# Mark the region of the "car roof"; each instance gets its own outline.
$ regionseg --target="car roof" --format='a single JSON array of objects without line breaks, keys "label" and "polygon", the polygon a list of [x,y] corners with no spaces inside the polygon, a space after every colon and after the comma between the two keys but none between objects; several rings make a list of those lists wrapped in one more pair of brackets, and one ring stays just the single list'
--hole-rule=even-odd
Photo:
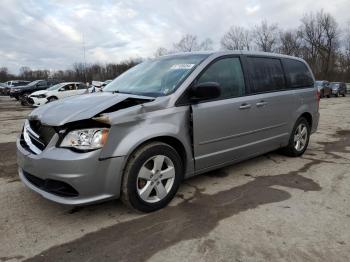
[{"label": "car roof", "polygon": [[57,83],[60,84],[82,84],[82,82],[60,82],[62,83]]},{"label": "car roof", "polygon": [[234,50],[230,51],[204,51],[184,52],[169,54],[161,57],[184,56],[189,55],[206,55],[210,56],[213,55],[217,56],[232,55],[236,55],[257,56],[272,57],[281,58],[285,58],[299,60],[304,62],[304,60],[300,58],[292,56],[275,53],[267,52],[255,51],[238,50]]}]

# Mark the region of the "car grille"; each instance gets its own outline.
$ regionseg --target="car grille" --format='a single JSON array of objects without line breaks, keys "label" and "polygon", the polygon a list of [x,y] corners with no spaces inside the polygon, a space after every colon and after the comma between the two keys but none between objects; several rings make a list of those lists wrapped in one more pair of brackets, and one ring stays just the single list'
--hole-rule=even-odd
[{"label": "car grille", "polygon": [[56,133],[54,128],[49,126],[43,125],[42,125],[40,121],[36,120],[30,120],[25,123],[21,137],[21,145],[28,150],[35,154],[39,154],[40,153],[44,150],[51,140],[55,133]]}]

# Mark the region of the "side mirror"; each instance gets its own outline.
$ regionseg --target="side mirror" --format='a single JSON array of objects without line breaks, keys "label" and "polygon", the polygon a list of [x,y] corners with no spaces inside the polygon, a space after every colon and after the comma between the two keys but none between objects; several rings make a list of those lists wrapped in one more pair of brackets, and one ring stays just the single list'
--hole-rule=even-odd
[{"label": "side mirror", "polygon": [[205,83],[196,84],[191,88],[190,93],[190,97],[192,101],[199,101],[203,100],[214,99],[220,96],[221,94],[221,89],[219,83],[215,82],[203,82]]},{"label": "side mirror", "polygon": [[63,88],[61,88],[57,91],[62,92],[66,90]]}]

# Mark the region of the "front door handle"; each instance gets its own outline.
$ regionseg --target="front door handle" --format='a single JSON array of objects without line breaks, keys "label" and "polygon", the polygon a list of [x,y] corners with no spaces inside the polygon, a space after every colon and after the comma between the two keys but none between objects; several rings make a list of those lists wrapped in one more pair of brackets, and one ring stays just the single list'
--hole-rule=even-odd
[{"label": "front door handle", "polygon": [[261,107],[267,105],[267,102],[263,101],[259,101],[261,102],[257,102],[256,105],[257,107]]},{"label": "front door handle", "polygon": [[251,108],[251,105],[246,103],[242,103],[244,104],[240,104],[242,105],[238,108],[241,109],[247,109]]}]

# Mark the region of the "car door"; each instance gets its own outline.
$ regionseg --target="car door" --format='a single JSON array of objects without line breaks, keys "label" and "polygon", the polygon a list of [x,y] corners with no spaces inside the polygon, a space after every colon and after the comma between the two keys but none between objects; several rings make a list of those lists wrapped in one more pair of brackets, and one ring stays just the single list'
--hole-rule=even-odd
[{"label": "car door", "polygon": [[71,84],[67,84],[65,88],[66,91],[64,93],[64,97],[68,97],[76,95],[76,85],[73,83],[69,83]]},{"label": "car door", "polygon": [[277,148],[286,144],[289,138],[296,112],[300,104],[295,90],[288,87],[281,59],[272,57],[252,57],[247,57],[247,65],[249,69],[250,88],[249,93],[253,100],[256,127],[255,134],[255,141],[254,150],[262,153]]},{"label": "car door", "polygon": [[83,94],[88,93],[87,88],[87,86],[81,83],[77,83],[79,84],[75,84],[77,85],[77,89],[76,94],[79,95]]},{"label": "car door", "polygon": [[197,171],[225,164],[236,160],[245,158],[255,153],[251,149],[250,145],[255,142],[255,136],[250,132],[257,128],[255,122],[255,114],[253,110],[253,99],[249,96],[245,96],[245,81],[240,57],[222,57],[209,65],[197,79],[195,83],[211,82],[215,82],[219,83],[222,91],[219,98],[212,101],[203,101],[192,105],[193,139],[195,166]]}]

